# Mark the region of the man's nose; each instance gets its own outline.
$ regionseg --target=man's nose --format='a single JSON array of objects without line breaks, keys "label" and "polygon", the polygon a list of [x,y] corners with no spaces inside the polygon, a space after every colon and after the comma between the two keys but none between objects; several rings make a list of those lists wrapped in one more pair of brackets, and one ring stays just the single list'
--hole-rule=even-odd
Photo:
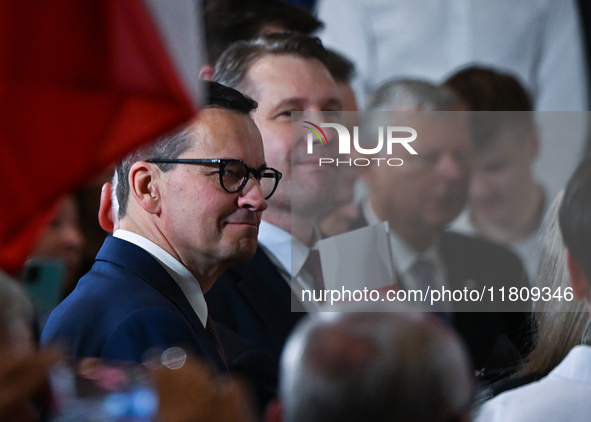
[{"label": "man's nose", "polygon": [[461,162],[451,154],[445,154],[441,159],[439,165],[440,173],[446,178],[450,180],[455,180],[467,177],[468,173],[467,166],[462,162]]},{"label": "man's nose", "polygon": [[241,208],[246,208],[252,211],[258,212],[266,210],[268,206],[267,202],[264,197],[260,183],[251,175],[248,181],[242,190],[240,195],[238,199],[238,203]]},{"label": "man's nose", "polygon": [[[342,119],[340,115],[341,112],[331,111],[325,111],[318,109],[307,110],[307,111],[303,113],[304,120],[311,122],[320,127],[320,130],[324,133],[320,134],[320,135],[323,140],[325,134],[329,145],[337,142],[338,138],[336,130],[329,128],[321,128],[322,123],[334,123],[343,124]],[[322,142],[314,135],[314,142]]]}]

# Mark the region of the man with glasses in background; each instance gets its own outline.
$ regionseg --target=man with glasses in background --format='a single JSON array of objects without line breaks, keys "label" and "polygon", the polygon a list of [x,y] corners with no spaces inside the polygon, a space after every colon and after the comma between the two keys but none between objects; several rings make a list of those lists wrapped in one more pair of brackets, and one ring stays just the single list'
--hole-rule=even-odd
[{"label": "man with glasses in background", "polygon": [[73,293],[61,303],[51,315],[43,333],[44,343],[57,341],[76,357],[99,357],[109,360],[141,361],[146,351],[154,348],[165,349],[176,345],[202,357],[223,373],[227,370],[224,353],[216,330],[213,325],[203,296],[221,273],[232,265],[250,258],[256,252],[258,228],[267,200],[274,193],[282,174],[266,165],[260,133],[249,115],[257,104],[235,90],[210,82],[209,102],[197,117],[185,127],[131,153],[117,168],[118,230],[105,241],[90,272],[81,279]]}]

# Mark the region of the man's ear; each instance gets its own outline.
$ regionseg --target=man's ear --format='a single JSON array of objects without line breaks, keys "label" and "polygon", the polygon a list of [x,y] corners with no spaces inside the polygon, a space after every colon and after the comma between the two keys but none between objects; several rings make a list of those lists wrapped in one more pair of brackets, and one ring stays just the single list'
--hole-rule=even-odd
[{"label": "man's ear", "polygon": [[211,64],[207,64],[203,66],[202,66],[199,72],[199,79],[201,79],[207,81],[211,81],[214,73],[214,68]]},{"label": "man's ear", "polygon": [[110,232],[114,231],[115,223],[112,206],[112,185],[109,181],[103,185],[101,192],[99,209],[98,216],[99,224],[104,231]]},{"label": "man's ear", "polygon": [[589,303],[591,303],[591,287],[588,282],[587,278],[578,262],[574,258],[568,249],[567,249],[566,253],[567,263],[571,287],[573,288],[573,292],[576,298],[580,300],[585,300]]},{"label": "man's ear", "polygon": [[129,173],[129,182],[130,188],[129,201],[135,201],[145,211],[150,214],[159,214],[161,209],[160,199],[161,201],[159,186],[160,172],[156,165],[147,163],[144,161],[138,161],[131,166]]},{"label": "man's ear", "polygon": [[282,407],[281,402],[277,397],[268,403],[266,410],[264,418],[265,422],[282,422]]}]

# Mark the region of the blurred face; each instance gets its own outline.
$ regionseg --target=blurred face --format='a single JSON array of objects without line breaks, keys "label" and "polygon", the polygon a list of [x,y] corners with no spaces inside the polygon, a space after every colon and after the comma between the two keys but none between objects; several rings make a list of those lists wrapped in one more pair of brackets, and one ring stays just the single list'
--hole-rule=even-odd
[{"label": "blurred face", "polygon": [[471,212],[486,220],[500,223],[512,220],[520,211],[521,200],[532,186],[532,166],[537,154],[537,143],[533,130],[525,135],[520,130],[512,131],[507,129],[500,132],[496,138],[486,147],[482,150],[475,152],[473,162],[473,170],[469,196],[469,201]]},{"label": "blurred face", "polygon": [[73,283],[82,258],[84,243],[84,238],[80,228],[79,216],[76,204],[74,198],[70,196],[63,199],[58,206],[57,213],[49,226],[38,241],[31,256],[38,257],[49,258],[63,260],[66,264],[67,269],[66,280],[67,285]]},{"label": "blurred face", "polygon": [[[235,193],[227,193],[220,184],[218,165],[177,164],[171,171],[159,172],[159,193],[161,197],[161,223],[160,230],[187,268],[199,272],[204,268],[226,266],[249,258],[256,252],[258,229],[262,213],[267,206],[258,183],[252,175],[242,191]],[[204,109],[192,127],[196,138],[195,145],[177,158],[195,158],[238,159],[243,161],[250,167],[258,169],[266,165],[260,134],[254,123],[248,116],[221,109]]]},{"label": "blurred face", "polygon": [[[298,214],[312,212],[321,208],[319,203],[329,196],[335,176],[335,168],[330,166],[318,167],[318,157],[307,155],[305,142],[307,131],[303,128],[295,136],[292,149],[291,112],[305,112],[305,119],[318,124],[326,120],[330,112],[342,110],[342,103],[336,86],[327,69],[317,59],[305,59],[298,56],[284,54],[265,56],[252,64],[240,89],[257,101],[259,105],[253,115],[255,121],[261,132],[268,164],[282,172],[283,177],[277,191],[269,201],[270,209],[266,219],[274,209],[289,213]],[[336,136],[336,131],[326,131],[327,136]],[[337,145],[336,141],[332,143],[329,137],[329,145]]]},{"label": "blurred face", "polygon": [[401,147],[397,156],[403,159],[404,164],[398,167],[381,166],[370,166],[364,178],[370,188],[372,205],[379,218],[389,221],[394,230],[399,231],[417,230],[424,232],[437,232],[454,219],[460,212],[465,204],[468,187],[470,142],[465,112],[453,112],[430,113],[413,112],[404,114],[404,126],[409,126],[417,130],[417,138],[411,145],[419,155],[410,155]]}]

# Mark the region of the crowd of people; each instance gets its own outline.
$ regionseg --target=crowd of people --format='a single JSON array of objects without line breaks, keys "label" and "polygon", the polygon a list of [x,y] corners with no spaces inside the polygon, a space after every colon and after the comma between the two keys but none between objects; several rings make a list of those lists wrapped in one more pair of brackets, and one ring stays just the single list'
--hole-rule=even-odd
[{"label": "crowd of people", "polygon": [[[562,170],[570,179],[555,199],[534,169],[541,146],[536,110],[587,110],[587,80],[577,13],[571,1],[524,0],[516,4],[430,1],[408,4],[371,1],[318,1],[317,16],[282,0],[205,0],[203,14],[208,62],[198,72],[206,91],[198,116],[123,157],[113,168],[90,208],[71,194],[60,200],[52,221],[33,246],[23,274],[0,274],[0,421],[58,421],[90,392],[89,381],[111,391],[142,372],[158,399],[145,394],[123,409],[121,395],[104,409],[135,420],[189,421],[525,421],[588,420],[591,378],[591,157]],[[355,250],[354,236],[375,234],[379,226],[386,241],[385,251],[369,243],[367,253],[379,255],[391,273],[375,300],[344,300],[329,308],[324,300],[305,301],[306,293],[350,288],[346,279],[334,281],[333,270],[320,244],[331,237]],[[85,229],[98,221],[105,237],[93,263],[85,264],[83,255],[91,237]],[[403,291],[426,298],[410,303],[389,300]],[[66,366],[85,381],[63,381]],[[579,140],[559,139],[562,148],[581,148]],[[433,292],[447,292],[450,299],[433,302]],[[95,411],[88,400],[78,418]],[[395,138],[401,132],[411,133],[411,138]]]}]

